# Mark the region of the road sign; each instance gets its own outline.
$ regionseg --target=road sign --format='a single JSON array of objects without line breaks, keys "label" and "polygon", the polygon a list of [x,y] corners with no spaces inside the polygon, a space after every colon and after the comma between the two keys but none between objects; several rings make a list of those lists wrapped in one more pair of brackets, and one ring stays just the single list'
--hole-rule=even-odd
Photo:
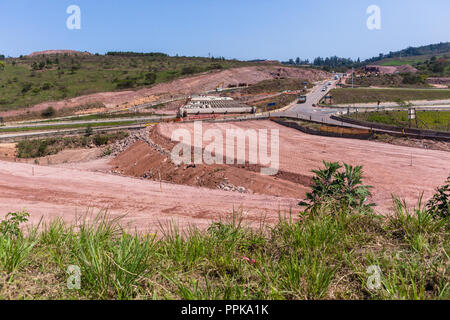
[{"label": "road sign", "polygon": [[408,118],[409,120],[413,120],[416,119],[416,109],[412,108],[409,108],[408,111]]}]

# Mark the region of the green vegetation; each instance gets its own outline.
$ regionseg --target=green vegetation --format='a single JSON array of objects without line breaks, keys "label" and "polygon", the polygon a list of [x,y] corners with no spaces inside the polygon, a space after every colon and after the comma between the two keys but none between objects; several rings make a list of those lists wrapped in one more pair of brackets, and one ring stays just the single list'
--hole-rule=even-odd
[{"label": "green vegetation", "polygon": [[131,125],[136,123],[136,121],[114,121],[116,122],[110,121],[112,122],[91,123],[91,124],[87,123],[81,124],[73,124],[53,125],[34,127],[29,127],[7,128],[0,128],[0,132],[21,132],[36,131],[55,130],[72,129],[90,127],[99,127],[120,126],[124,126]]},{"label": "green vegetation", "polygon": [[[402,127],[409,127],[408,111],[379,111],[377,112],[364,112],[354,113],[349,116],[351,118],[371,122],[397,126]],[[415,120],[411,121],[411,127],[415,128],[435,130],[446,131],[450,131],[450,111],[416,111],[417,121],[417,126]]]},{"label": "green vegetation", "polygon": [[353,209],[364,210],[370,212],[370,208],[376,204],[367,204],[367,201],[371,196],[370,190],[372,186],[366,186],[362,184],[362,166],[354,167],[350,165],[344,164],[345,170],[342,172],[338,172],[342,167],[338,162],[330,163],[324,161],[325,168],[311,171],[315,174],[312,181],[312,192],[306,193],[307,201],[299,202],[299,205],[307,207],[307,211],[312,212],[317,209],[317,206],[321,206],[325,202],[329,204],[334,204],[338,206]]},{"label": "green vegetation", "polygon": [[33,122],[36,123],[44,123],[72,121],[80,121],[99,120],[111,119],[134,118],[144,117],[159,116],[165,116],[161,114],[156,114],[153,112],[141,112],[137,113],[131,112],[125,112],[123,113],[104,113],[94,114],[75,116],[67,118],[52,119]]},{"label": "green vegetation", "polygon": [[247,63],[237,61],[212,58],[180,57],[172,57],[162,54],[146,54],[113,52],[106,55],[70,55],[66,54],[52,55],[44,55],[32,57],[10,58],[4,60],[5,67],[0,74],[0,89],[2,93],[0,99],[0,112],[9,110],[22,108],[42,102],[59,100],[92,93],[128,89],[136,89],[171,80],[190,74],[247,65]]},{"label": "green vegetation", "polygon": [[90,135],[69,137],[43,139],[27,140],[20,141],[17,145],[17,158],[30,158],[43,157],[49,155],[56,154],[65,149],[69,149],[86,147],[91,145],[102,146],[123,139],[129,135],[127,132],[117,132],[119,133]]},{"label": "green vegetation", "polygon": [[[315,204],[308,210],[300,213],[298,217],[281,217],[276,225],[251,228],[244,225],[241,214],[235,212],[230,220],[213,223],[204,231],[192,228],[182,233],[175,225],[166,226],[161,234],[130,233],[121,228],[118,220],[111,220],[104,211],[95,219],[82,219],[77,225],[69,226],[60,220],[28,230],[25,237],[18,225],[27,220],[27,212],[10,213],[2,223],[0,230],[0,299],[71,299],[75,298],[100,299],[223,299],[227,300],[270,299],[450,299],[448,270],[449,218],[434,214],[435,208],[424,208],[420,203],[415,209],[408,209],[402,201],[394,197],[394,211],[391,215],[376,216],[368,206],[360,206],[361,192],[360,169],[344,166],[347,182],[354,181],[347,193],[351,202],[334,199],[334,192],[320,192],[321,196],[309,199]],[[329,164],[327,168],[318,170],[314,194],[318,194],[318,186],[335,185],[336,181],[324,184],[324,178],[334,176],[337,180],[338,164]],[[80,289],[69,289],[66,283],[77,284],[69,279],[69,266],[76,266],[80,272]]]},{"label": "green vegetation", "polygon": [[333,96],[333,104],[371,103],[379,101],[384,102],[395,102],[400,100],[404,101],[419,100],[441,100],[450,99],[450,90],[446,89],[377,89],[359,88],[355,89],[347,88],[332,89],[329,94]]},{"label": "green vegetation", "polygon": [[[354,60],[350,58],[345,58],[334,56],[325,58],[317,57],[313,61],[303,60],[298,57],[282,63],[293,66],[308,66],[322,69],[326,71],[345,72],[350,68],[359,68],[365,65],[374,64],[389,66],[396,66],[409,64],[417,68],[423,73],[428,75],[441,76],[450,75],[450,64],[448,60],[450,56],[450,42],[434,44],[420,47],[412,47],[399,51],[386,54],[381,53],[377,56],[363,61],[359,59]],[[431,61],[434,59],[439,61]]]}]

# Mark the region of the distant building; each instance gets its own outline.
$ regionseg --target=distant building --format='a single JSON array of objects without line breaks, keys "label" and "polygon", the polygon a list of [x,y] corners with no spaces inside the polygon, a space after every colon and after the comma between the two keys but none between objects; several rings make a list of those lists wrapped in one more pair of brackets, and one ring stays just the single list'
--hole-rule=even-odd
[{"label": "distant building", "polygon": [[180,108],[178,114],[182,117],[189,115],[212,114],[226,114],[249,113],[256,113],[256,107],[246,105],[240,102],[236,101],[229,97],[201,96],[194,96],[186,101],[185,105]]}]

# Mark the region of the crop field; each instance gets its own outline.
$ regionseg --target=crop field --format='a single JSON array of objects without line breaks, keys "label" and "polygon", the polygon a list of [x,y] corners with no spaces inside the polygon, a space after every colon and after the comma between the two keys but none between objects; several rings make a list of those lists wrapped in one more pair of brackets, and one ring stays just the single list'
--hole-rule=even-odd
[{"label": "crop field", "polygon": [[[413,119],[411,122],[413,128],[438,130],[443,131],[450,131],[450,111],[417,111],[417,124]],[[350,115],[351,118],[371,122],[391,125],[403,127],[409,127],[408,111],[383,111],[381,112],[354,113]]]},{"label": "crop field", "polygon": [[329,92],[333,97],[333,103],[338,104],[366,103],[377,102],[377,101],[384,102],[409,101],[412,100],[439,100],[450,99],[450,90],[446,89],[377,89],[359,88],[355,89],[348,88],[344,89],[334,89]]}]

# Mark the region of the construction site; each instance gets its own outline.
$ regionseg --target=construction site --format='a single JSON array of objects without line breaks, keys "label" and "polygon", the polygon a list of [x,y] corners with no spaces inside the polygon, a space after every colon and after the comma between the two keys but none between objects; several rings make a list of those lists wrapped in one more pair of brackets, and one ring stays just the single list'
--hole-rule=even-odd
[{"label": "construction site", "polygon": [[205,96],[195,96],[193,97],[189,97],[186,102],[178,111],[178,115],[181,117],[186,117],[189,115],[212,114],[243,114],[247,113],[254,114],[256,111],[256,107],[247,105],[234,100],[233,98],[227,97]]}]

